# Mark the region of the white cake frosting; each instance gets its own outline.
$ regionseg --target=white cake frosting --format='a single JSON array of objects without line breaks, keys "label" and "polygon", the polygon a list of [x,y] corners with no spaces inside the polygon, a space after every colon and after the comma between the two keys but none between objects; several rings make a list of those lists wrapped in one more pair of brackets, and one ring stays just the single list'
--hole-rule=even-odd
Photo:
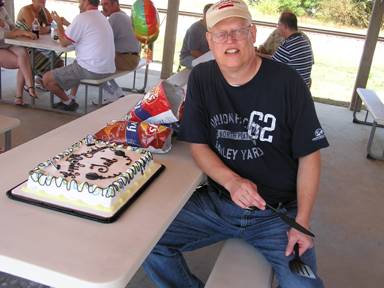
[{"label": "white cake frosting", "polygon": [[76,207],[84,207],[99,211],[114,212],[127,202],[146,181],[151,176],[153,161],[152,153],[142,149],[131,150],[134,148],[100,141],[95,141],[93,145],[87,145],[86,139],[84,139],[72,145],[72,147],[57,155],[48,161],[41,163],[29,173],[27,184],[23,191],[39,196],[43,198],[54,199],[56,204],[59,202],[68,203]]}]

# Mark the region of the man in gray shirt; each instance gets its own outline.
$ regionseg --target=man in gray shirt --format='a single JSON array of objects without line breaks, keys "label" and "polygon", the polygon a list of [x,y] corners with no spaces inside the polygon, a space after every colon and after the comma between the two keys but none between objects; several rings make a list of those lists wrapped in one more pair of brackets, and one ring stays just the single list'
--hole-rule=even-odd
[{"label": "man in gray shirt", "polygon": [[208,42],[207,44],[206,35],[207,30],[206,26],[205,15],[207,11],[213,4],[206,4],[203,10],[203,19],[196,22],[188,29],[184,38],[182,48],[180,54],[180,64],[188,68],[192,68],[192,61],[205,53],[209,51]]},{"label": "man in gray shirt", "polygon": [[[115,47],[115,61],[116,69],[122,71],[128,71],[136,68],[140,60],[140,44],[134,34],[130,17],[120,9],[119,0],[101,0],[102,12],[108,19],[113,31]],[[113,80],[106,83],[103,87],[105,96],[104,98],[116,98],[123,95],[122,89],[117,84],[114,80]],[[114,99],[103,99],[103,102],[108,101]]]}]

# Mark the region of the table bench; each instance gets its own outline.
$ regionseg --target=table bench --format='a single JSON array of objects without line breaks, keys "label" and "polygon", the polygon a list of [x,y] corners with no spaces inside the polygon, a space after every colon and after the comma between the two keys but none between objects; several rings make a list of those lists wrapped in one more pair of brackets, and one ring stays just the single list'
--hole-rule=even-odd
[{"label": "table bench", "polygon": [[1,76],[2,73],[2,69],[4,68],[0,67],[0,101],[2,98],[2,74]]},{"label": "table bench", "polygon": [[273,277],[273,271],[270,265],[261,253],[241,239],[230,239],[225,241],[225,243],[219,255],[207,281],[205,288],[214,288],[237,287],[241,288],[245,287],[262,288],[271,288]]},{"label": "table bench", "polygon": [[[384,150],[380,156],[372,151],[372,147],[373,141],[375,134],[377,126],[378,127],[384,128],[384,98],[381,98],[372,90],[361,88],[357,88],[357,92],[362,101],[365,103],[367,110],[364,120],[358,119],[357,114],[357,104],[355,107],[353,115],[353,122],[360,124],[368,125],[372,126],[367,146],[367,158],[372,159],[384,160]],[[368,120],[368,114],[372,115],[373,121]]]},{"label": "table bench", "polygon": [[11,149],[12,144],[11,143],[11,133],[12,129],[18,127],[20,124],[20,120],[16,118],[0,115],[0,134],[4,134],[5,136],[5,148],[4,146],[5,151]]},{"label": "table bench", "polygon": [[[134,73],[133,82],[132,88],[121,88],[125,91],[133,92],[138,93],[144,93],[147,84],[149,64],[146,59],[140,59],[138,66],[134,70],[118,71],[107,77],[100,79],[94,80],[96,79],[85,79],[81,80],[81,84],[85,85],[85,108],[84,113],[87,114],[88,94],[88,86],[97,86],[99,89],[98,106],[101,107],[102,105],[103,88],[102,87],[103,84],[109,81],[126,75],[133,72]],[[145,70],[143,87],[139,89],[136,88],[136,79],[137,71],[145,66]]]}]

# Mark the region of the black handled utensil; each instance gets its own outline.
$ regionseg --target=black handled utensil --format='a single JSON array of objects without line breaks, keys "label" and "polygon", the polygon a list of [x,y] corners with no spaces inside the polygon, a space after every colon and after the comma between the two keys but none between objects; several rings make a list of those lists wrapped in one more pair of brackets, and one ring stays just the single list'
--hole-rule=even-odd
[{"label": "black handled utensil", "polygon": [[[302,226],[295,221],[294,219],[279,211],[279,209],[277,209],[267,203],[266,202],[266,207],[270,209],[275,213],[286,223],[291,227],[309,236],[314,237],[315,237],[315,235],[307,229]],[[249,209],[254,210],[258,209],[258,208],[254,206],[250,206]]]},{"label": "black handled utensil", "polygon": [[299,255],[299,247],[297,243],[296,243],[294,247],[294,252],[295,256],[294,257],[289,263],[289,267],[291,271],[292,272],[300,276],[313,279],[316,279],[316,277],[309,265],[305,264],[301,259]]}]

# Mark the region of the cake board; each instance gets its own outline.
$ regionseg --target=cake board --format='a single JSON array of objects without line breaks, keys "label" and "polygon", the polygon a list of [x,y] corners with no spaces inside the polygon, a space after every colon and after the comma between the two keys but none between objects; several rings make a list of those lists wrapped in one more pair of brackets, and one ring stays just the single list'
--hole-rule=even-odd
[{"label": "cake board", "polygon": [[125,211],[165,169],[164,165],[157,163],[153,163],[156,165],[147,180],[141,186],[136,189],[136,193],[124,203],[114,212],[110,212],[94,210],[89,207],[81,207],[68,203],[62,203],[52,198],[47,197],[45,198],[41,198],[34,194],[23,191],[27,181],[27,179],[15,187],[7,191],[7,195],[10,199],[57,211],[72,215],[91,220],[97,221],[103,223],[111,223],[117,220],[121,215]]}]

